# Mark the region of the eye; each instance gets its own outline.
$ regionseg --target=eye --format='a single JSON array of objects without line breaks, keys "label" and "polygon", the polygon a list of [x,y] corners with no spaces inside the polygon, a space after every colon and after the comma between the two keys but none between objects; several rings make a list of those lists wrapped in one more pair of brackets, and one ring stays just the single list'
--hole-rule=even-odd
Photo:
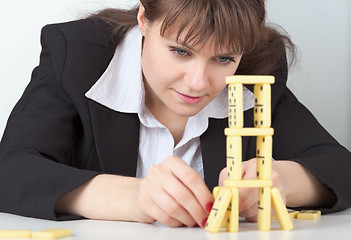
[{"label": "eye", "polygon": [[220,62],[222,64],[229,64],[231,62],[236,62],[234,58],[232,57],[226,57],[220,56],[218,57],[217,58],[218,62]]},{"label": "eye", "polygon": [[176,47],[170,47],[170,51],[173,52],[175,52],[177,55],[182,56],[189,55],[189,54],[186,50]]}]

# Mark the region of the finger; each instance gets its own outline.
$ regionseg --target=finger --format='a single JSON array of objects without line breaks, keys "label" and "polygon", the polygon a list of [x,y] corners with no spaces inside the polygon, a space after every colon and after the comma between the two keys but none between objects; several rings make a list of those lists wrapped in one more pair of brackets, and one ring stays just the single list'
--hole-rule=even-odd
[{"label": "finger", "polygon": [[[258,189],[256,188],[240,188],[239,191],[239,215],[242,217],[246,218],[247,221],[256,221],[257,219],[258,196]],[[243,180],[256,179],[257,177],[257,162],[256,158],[253,158],[249,160],[244,162],[243,163],[242,167],[243,171],[242,178]]]},{"label": "finger", "polygon": [[[169,226],[174,227],[182,226],[183,224],[165,212],[159,205],[161,200],[154,200],[153,197],[158,196],[164,196],[164,192],[163,187],[161,184],[163,179],[162,174],[158,169],[160,167],[154,167],[150,169],[150,170],[146,178],[142,180],[139,187],[139,191],[137,199],[137,206],[136,211],[140,210],[143,219],[145,219],[144,222],[150,222],[150,218]],[[168,202],[161,204],[162,205],[166,205]]]},{"label": "finger", "polygon": [[257,215],[256,215],[252,217],[247,217],[246,220],[248,222],[257,222]]},{"label": "finger", "polygon": [[258,204],[259,203],[255,202],[250,206],[248,207],[243,211],[239,211],[239,216],[243,217],[248,221],[253,222],[257,221],[257,216],[258,212],[257,207],[258,209]]},{"label": "finger", "polygon": [[[147,210],[145,211],[152,216],[157,217],[156,220],[161,222],[167,225],[174,226],[173,222],[176,220],[188,226],[194,226],[195,222],[188,212],[168,193],[167,189],[171,186],[175,185],[179,185],[179,180],[172,175],[170,171],[166,170],[160,165],[156,165],[151,168],[148,173],[147,177],[142,181],[140,195],[141,201],[141,205],[146,206],[147,208],[147,204],[155,205],[162,211],[158,211],[154,213]],[[148,202],[144,205],[142,202]]]},{"label": "finger", "polygon": [[180,205],[184,207],[200,226],[203,224],[204,220],[208,217],[208,213],[210,209],[209,207],[213,204],[214,200],[212,195],[200,175],[183,161],[178,158],[174,157],[168,160],[172,163],[166,165],[166,167],[171,166],[170,170],[174,176],[173,182],[167,182],[167,190],[171,196],[173,196]]},{"label": "finger", "polygon": [[228,178],[228,173],[227,168],[226,168],[222,169],[222,170],[219,175],[218,184],[219,186],[223,186],[224,185],[224,181]]},{"label": "finger", "polygon": [[[193,193],[180,181],[176,178],[173,179],[175,180],[167,182],[167,190],[166,190],[175,200],[180,206],[182,206],[189,215],[190,216],[184,215],[183,216],[183,220],[185,216],[187,218],[191,216],[191,220],[195,219],[194,221],[200,225],[201,225],[204,220],[208,215],[208,214],[202,207],[195,197]],[[191,222],[187,221],[187,222],[183,222],[188,226],[194,226],[195,222]],[[176,208],[172,209],[170,209],[170,211],[175,212]]]},{"label": "finger", "polygon": [[286,196],[285,189],[282,184],[280,176],[280,175],[273,167],[272,172],[272,176],[271,176],[273,188],[274,187],[278,188],[279,191],[284,203],[286,204]]},{"label": "finger", "polygon": [[146,206],[144,209],[147,215],[156,220],[168,226],[173,227],[178,227],[183,226],[183,222],[180,221],[168,214],[163,208],[158,205],[160,204],[156,202],[152,199],[150,199],[148,203],[144,206]]},{"label": "finger", "polygon": [[168,179],[167,184],[163,190],[155,192],[152,196],[153,201],[170,217],[180,222],[185,225],[190,227],[194,226],[196,222],[186,209],[184,207],[186,204],[191,205],[191,203],[185,203],[177,199],[177,193],[174,193],[173,189],[177,188],[181,188],[185,189],[185,191],[189,192],[186,196],[189,200],[187,201],[191,202],[191,198],[196,201],[192,195],[187,188],[181,185],[178,180],[173,177],[175,179]]},{"label": "finger", "polygon": [[207,204],[214,201],[213,197],[210,191],[207,187],[205,183],[199,173],[197,173],[194,169],[187,165],[184,161],[179,158],[173,156],[172,161],[172,166],[171,170],[175,177],[177,177],[193,194],[204,210],[206,210],[206,208]]},{"label": "finger", "polygon": [[[177,203],[185,209],[196,222],[197,224],[201,225],[204,220],[208,215],[208,213],[201,205],[195,195],[187,185],[183,183],[187,180],[180,179],[184,176],[177,176],[174,174],[172,178],[169,178],[165,185],[165,189],[169,194],[169,195],[173,197]],[[194,171],[188,174],[194,174],[198,175],[201,183],[203,183],[202,178]],[[188,226],[194,226],[195,222],[192,222],[191,225],[187,219],[187,223],[183,222]],[[190,168],[187,164],[185,168]],[[171,209],[173,213],[176,208],[175,209]],[[212,194],[211,197],[212,199]]]},{"label": "finger", "polygon": [[242,164],[242,179],[256,179],[257,177],[257,160],[256,158],[252,158],[252,159],[245,161]]},{"label": "finger", "polygon": [[[258,196],[258,189],[256,188],[240,188],[239,191],[239,211],[242,212],[250,211],[249,209],[256,204],[257,206]],[[256,166],[256,159],[254,158],[242,163],[243,164],[243,180],[256,179],[256,171],[257,173]]]},{"label": "finger", "polygon": [[239,191],[239,212],[244,212],[251,208],[252,206],[256,204],[257,206],[258,198],[258,189],[256,188],[240,188]]}]

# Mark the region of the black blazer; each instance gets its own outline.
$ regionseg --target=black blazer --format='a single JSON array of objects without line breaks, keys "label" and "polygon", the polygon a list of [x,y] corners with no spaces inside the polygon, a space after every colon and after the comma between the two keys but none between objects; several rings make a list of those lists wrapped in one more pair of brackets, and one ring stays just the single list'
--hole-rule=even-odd
[{"label": "black blazer", "polygon": [[[41,218],[61,220],[78,218],[76,216],[60,215],[53,212],[56,201],[64,194],[76,188],[98,174],[107,173],[135,177],[139,142],[139,121],[137,115],[116,112],[89,99],[84,95],[97,80],[107,67],[122,36],[113,39],[106,25],[89,20],[80,20],[62,24],[49,25],[43,28],[41,40],[42,48],[39,66],[34,69],[30,83],[11,114],[0,145],[0,211]],[[336,142],[321,126],[307,109],[302,106],[286,86],[287,74],[287,66],[284,58],[273,73],[277,79],[272,88],[272,125],[275,130],[273,152],[273,158],[280,160],[290,160],[299,162],[312,172],[318,179],[335,193],[338,201],[333,205],[321,209],[325,212],[337,211],[350,207],[351,197],[349,186],[351,179],[351,153]],[[226,138],[223,131],[227,126],[227,120],[210,119],[208,130],[201,136],[201,146],[204,166],[205,182],[210,189],[217,185],[219,172],[226,166]],[[243,137],[243,160],[255,157],[255,137]],[[252,109],[245,112],[245,126],[252,126]]]}]

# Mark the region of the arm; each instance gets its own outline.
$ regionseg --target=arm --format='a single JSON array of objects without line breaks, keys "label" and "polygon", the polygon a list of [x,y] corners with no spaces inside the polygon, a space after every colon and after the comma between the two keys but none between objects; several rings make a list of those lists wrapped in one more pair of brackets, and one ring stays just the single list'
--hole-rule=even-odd
[{"label": "arm", "polygon": [[273,168],[277,173],[280,179],[281,185],[284,190],[286,201],[286,205],[290,207],[302,207],[300,206],[316,208],[315,207],[331,206],[335,203],[336,199],[334,194],[324,186],[323,186],[321,182],[305,168],[300,164],[296,162],[292,161],[275,161],[273,164]]},{"label": "arm", "polygon": [[159,221],[169,226],[176,227],[185,225],[191,227],[195,225],[203,225],[208,215],[209,206],[213,201],[213,197],[199,174],[180,159],[176,157],[168,157],[159,165],[152,167],[145,179],[141,179],[105,174],[97,176],[80,187],[68,193],[60,198],[56,206],[56,210],[60,212],[78,215],[94,219],[133,221],[150,223],[155,221]]},{"label": "arm", "polygon": [[[351,182],[351,177],[348,170],[351,169],[351,153],[337,142],[320,124],[308,109],[300,103],[291,91],[286,87],[287,73],[287,65],[285,60],[280,63],[280,67],[272,74],[276,76],[276,82],[272,87],[272,127],[274,128],[273,145],[273,158],[277,160],[288,160],[299,164],[301,169],[297,173],[305,173],[313,183],[318,181],[317,190],[322,186],[322,192],[327,191],[333,196],[324,202],[315,202],[312,204],[307,202],[298,206],[295,199],[291,204],[300,208],[306,207],[319,209],[324,213],[339,211],[347,208],[351,206],[351,194],[345,182]],[[310,191],[310,193],[317,193],[314,199],[320,198],[320,191]],[[294,194],[294,196],[303,196]]]},{"label": "arm", "polygon": [[[83,170],[85,163],[77,160],[76,142],[79,131],[79,114],[69,95],[62,87],[62,69],[65,64],[67,49],[66,40],[62,33],[52,26],[43,28],[42,37],[42,49],[39,66],[34,69],[30,83],[11,114],[0,145],[0,175],[3,179],[0,183],[1,196],[0,201],[0,211],[41,218],[60,220],[77,218],[76,216],[58,215],[54,212],[54,207],[58,198],[67,192],[81,185],[100,173],[96,171]],[[88,160],[90,152],[86,151],[81,158]]]},{"label": "arm", "polygon": [[[338,211],[345,209],[351,206],[351,194],[345,182],[351,182],[351,178],[347,170],[351,169],[351,153],[337,142],[318,122],[313,116],[295,97],[285,86],[285,88],[279,102],[275,108],[273,115],[274,122],[273,126],[275,130],[273,148],[273,157],[278,160],[289,160],[295,162],[302,169],[298,173],[304,173],[314,182],[318,181],[317,189],[325,189],[320,192],[311,191],[310,194],[317,193],[314,197],[316,201],[298,205],[296,203],[296,198],[291,204],[295,207],[311,207],[319,209],[324,213]],[[324,202],[318,202],[323,195],[318,195],[325,191],[329,192],[329,197]],[[294,175],[287,175],[287,179]],[[302,197],[301,195],[293,195]]]},{"label": "arm", "polygon": [[61,197],[58,201],[55,208],[56,212],[72,214],[94,219],[115,220],[135,221],[152,222],[153,219],[143,218],[138,219],[135,209],[137,208],[132,203],[133,197],[137,188],[139,187],[141,180],[136,178],[119,176],[115,175],[102,174],[96,176],[79,187]]}]

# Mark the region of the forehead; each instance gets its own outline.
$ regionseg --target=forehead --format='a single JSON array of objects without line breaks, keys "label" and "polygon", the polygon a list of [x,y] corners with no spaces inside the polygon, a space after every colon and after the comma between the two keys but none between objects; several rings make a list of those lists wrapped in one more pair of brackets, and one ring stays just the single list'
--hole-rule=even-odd
[{"label": "forehead", "polygon": [[217,54],[225,52],[228,53],[238,54],[242,54],[243,50],[243,46],[238,42],[234,39],[231,40],[228,35],[223,35],[219,36],[219,33],[215,31],[207,30],[201,28],[199,29],[196,24],[192,23],[184,24],[176,22],[171,25],[165,26],[163,21],[158,21],[159,28],[159,32],[160,36],[192,49],[205,50],[207,51],[211,49]]},{"label": "forehead", "polygon": [[265,32],[261,30],[265,23],[265,9],[263,0],[194,0],[167,0],[151,1],[141,0],[143,3],[148,2],[145,8],[145,17],[152,22],[162,19],[160,32],[161,36],[171,32],[175,33],[178,40],[189,45],[202,47],[211,42],[216,49],[228,49],[233,52],[240,53],[249,53],[255,51],[257,46],[261,45],[262,36]]}]

